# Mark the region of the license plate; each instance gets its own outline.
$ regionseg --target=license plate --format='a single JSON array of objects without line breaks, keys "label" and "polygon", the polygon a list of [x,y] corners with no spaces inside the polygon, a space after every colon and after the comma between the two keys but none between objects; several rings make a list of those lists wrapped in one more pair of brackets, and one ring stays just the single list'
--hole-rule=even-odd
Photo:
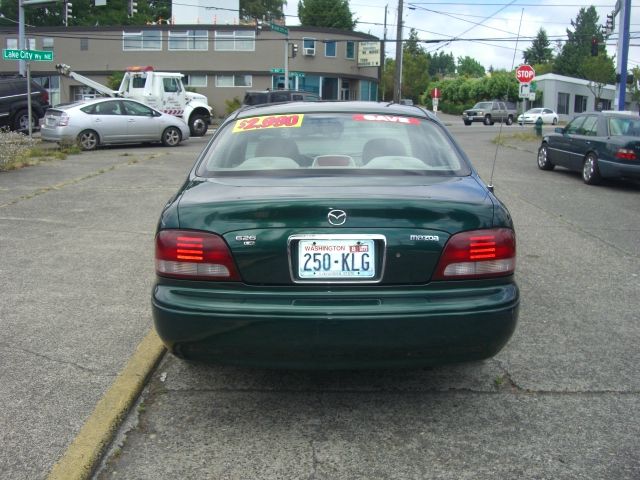
[{"label": "license plate", "polygon": [[343,279],[348,278],[371,279],[375,277],[375,243],[373,239],[314,239],[312,240],[300,240],[298,244],[298,277],[302,279]]}]

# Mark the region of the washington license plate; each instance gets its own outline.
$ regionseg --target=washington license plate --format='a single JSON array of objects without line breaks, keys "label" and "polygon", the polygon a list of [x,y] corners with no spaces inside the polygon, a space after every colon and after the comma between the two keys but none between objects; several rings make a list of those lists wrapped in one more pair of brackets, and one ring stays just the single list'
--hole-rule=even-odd
[{"label": "washington license plate", "polygon": [[375,242],[371,239],[316,239],[312,240],[300,240],[298,244],[298,276],[302,279],[320,278],[324,279],[353,278],[371,279],[375,277]]}]

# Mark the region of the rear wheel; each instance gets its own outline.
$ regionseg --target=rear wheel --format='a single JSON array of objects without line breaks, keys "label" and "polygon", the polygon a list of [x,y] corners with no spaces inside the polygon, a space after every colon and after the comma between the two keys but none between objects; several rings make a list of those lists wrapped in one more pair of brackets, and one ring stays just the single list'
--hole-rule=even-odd
[{"label": "rear wheel", "polygon": [[553,125],[557,125],[558,121],[557,117],[556,119],[555,117],[552,122]]},{"label": "rear wheel", "polygon": [[537,162],[538,166],[541,170],[552,170],[555,166],[550,160],[548,156],[548,149],[547,144],[542,144],[538,152]]},{"label": "rear wheel", "polygon": [[586,184],[593,185],[599,184],[601,182],[602,178],[599,171],[596,154],[591,153],[586,156],[584,161],[582,174],[583,180]]},{"label": "rear wheel", "polygon": [[163,132],[161,140],[163,145],[169,147],[174,147],[178,145],[181,141],[181,133],[178,128],[174,127],[167,127]]},{"label": "rear wheel", "polygon": [[82,150],[86,151],[95,150],[99,143],[99,137],[96,131],[90,130],[84,130],[78,135],[77,140],[78,145]]},{"label": "rear wheel", "polygon": [[191,135],[195,137],[199,136],[203,136],[207,131],[208,125],[204,116],[195,114],[189,118],[189,126]]},{"label": "rear wheel", "polygon": [[[27,131],[29,127],[29,117],[27,109],[22,109],[17,112],[14,118],[13,125],[13,129],[17,131]],[[32,116],[32,123],[35,123],[35,116]]]},{"label": "rear wheel", "polygon": [[513,123],[513,117],[510,115],[509,115],[506,120],[506,124],[508,125],[512,125]]}]

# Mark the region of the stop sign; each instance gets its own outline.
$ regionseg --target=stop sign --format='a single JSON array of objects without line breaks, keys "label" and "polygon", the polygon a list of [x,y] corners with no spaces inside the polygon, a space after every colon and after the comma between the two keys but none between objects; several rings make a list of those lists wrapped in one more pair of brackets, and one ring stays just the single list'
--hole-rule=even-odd
[{"label": "stop sign", "polygon": [[516,76],[517,80],[521,83],[530,83],[535,77],[535,72],[533,68],[529,65],[521,65],[516,68]]}]

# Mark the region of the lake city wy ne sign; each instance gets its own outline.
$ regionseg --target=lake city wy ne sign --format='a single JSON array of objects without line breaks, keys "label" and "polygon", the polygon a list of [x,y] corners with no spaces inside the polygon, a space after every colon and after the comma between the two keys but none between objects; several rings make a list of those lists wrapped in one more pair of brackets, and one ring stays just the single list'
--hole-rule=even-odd
[{"label": "lake city wy ne sign", "polygon": [[37,61],[53,61],[53,51],[21,50],[23,49],[3,49],[3,60],[14,60]]}]

